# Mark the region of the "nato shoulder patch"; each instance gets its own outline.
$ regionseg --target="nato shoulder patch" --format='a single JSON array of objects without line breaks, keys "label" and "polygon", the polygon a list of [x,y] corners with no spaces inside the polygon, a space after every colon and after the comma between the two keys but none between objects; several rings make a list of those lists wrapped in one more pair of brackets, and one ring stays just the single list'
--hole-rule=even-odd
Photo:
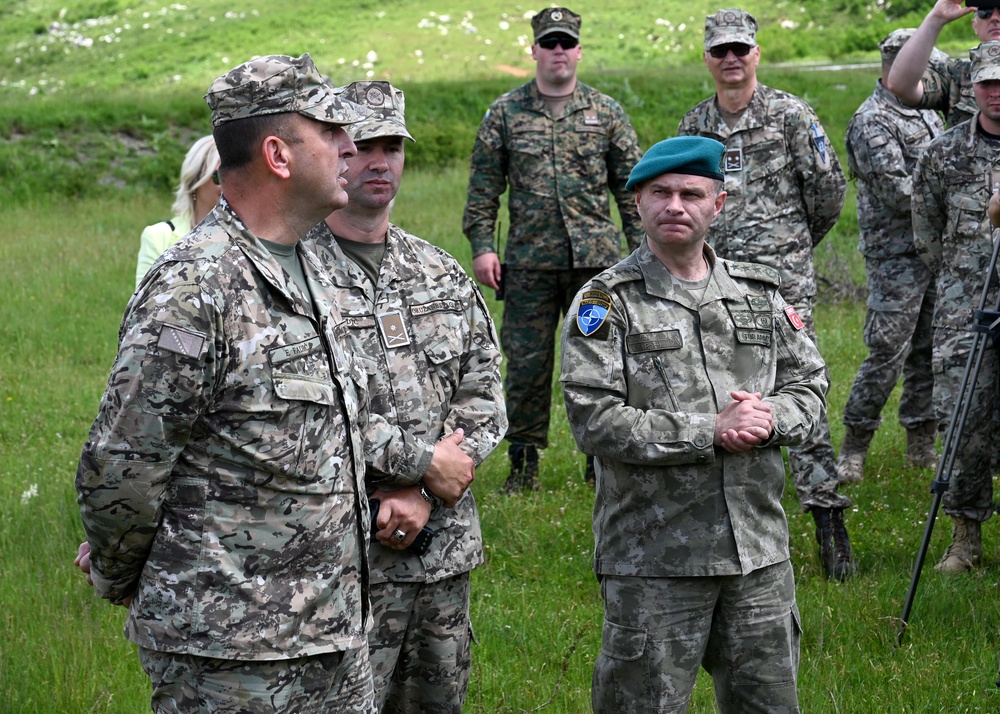
[{"label": "nato shoulder patch", "polygon": [[745,262],[735,262],[725,261],[726,270],[729,275],[734,277],[750,279],[771,284],[776,286],[780,286],[780,276],[777,270],[768,266],[755,263]]},{"label": "nato shoulder patch", "polygon": [[576,318],[576,325],[582,335],[587,337],[596,336],[600,329],[605,324],[611,305],[611,296],[603,290],[592,289],[584,292],[581,298]]}]

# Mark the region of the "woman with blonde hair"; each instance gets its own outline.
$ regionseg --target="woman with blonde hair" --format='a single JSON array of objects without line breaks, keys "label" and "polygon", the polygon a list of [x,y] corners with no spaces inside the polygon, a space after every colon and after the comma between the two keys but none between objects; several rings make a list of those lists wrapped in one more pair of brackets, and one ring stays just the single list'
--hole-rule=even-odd
[{"label": "woman with blonde hair", "polygon": [[196,141],[188,151],[181,168],[180,181],[172,208],[173,218],[146,227],[141,234],[136,273],[136,287],[140,283],[146,273],[161,253],[185,235],[207,215],[218,201],[221,191],[218,175],[219,157],[213,137],[209,134]]}]

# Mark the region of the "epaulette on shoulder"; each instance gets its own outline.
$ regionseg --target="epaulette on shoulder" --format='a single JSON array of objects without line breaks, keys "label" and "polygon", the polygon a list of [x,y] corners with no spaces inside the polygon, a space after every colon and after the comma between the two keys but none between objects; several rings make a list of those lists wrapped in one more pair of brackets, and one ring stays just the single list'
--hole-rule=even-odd
[{"label": "epaulette on shoulder", "polygon": [[780,286],[780,274],[774,268],[756,263],[746,262],[735,262],[725,261],[725,265],[728,273],[731,277],[735,277],[755,280],[776,286]]},{"label": "epaulette on shoulder", "polygon": [[612,268],[606,269],[596,276],[593,281],[611,289],[620,284],[642,279],[642,272],[638,265],[624,265],[620,264]]}]

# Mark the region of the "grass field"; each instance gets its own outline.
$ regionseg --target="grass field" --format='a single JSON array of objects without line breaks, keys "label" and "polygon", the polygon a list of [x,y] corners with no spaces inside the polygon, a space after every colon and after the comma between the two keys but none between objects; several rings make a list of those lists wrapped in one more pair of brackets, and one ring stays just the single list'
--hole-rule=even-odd
[{"label": "grass field", "polygon": [[[33,0],[0,6],[0,262],[7,275],[0,305],[0,712],[70,714],[148,711],[148,682],[121,631],[124,612],[96,599],[71,563],[82,534],[73,486],[76,462],[113,360],[119,319],[131,290],[138,236],[143,226],[166,217],[171,185],[189,138],[208,130],[200,94],[214,76],[253,53],[312,51],[324,69],[345,82],[370,71],[406,87],[411,128],[417,137],[393,219],[452,252],[468,267],[470,251],[459,231],[471,138],[487,101],[521,81],[510,69],[531,71],[517,38],[526,34],[528,5],[478,0],[429,4],[407,0],[320,3],[307,0],[285,7],[248,0],[237,8],[221,0],[165,5],[144,0]],[[805,712],[1000,712],[1000,691],[994,685],[1000,648],[1000,540],[992,523],[985,526],[985,567],[971,576],[949,579],[926,569],[904,645],[895,647],[895,633],[930,502],[931,473],[902,466],[903,432],[895,420],[895,396],[872,446],[865,481],[844,490],[855,502],[847,520],[862,573],[844,585],[824,580],[808,515],[801,514],[790,487],[785,497],[803,626],[800,699]],[[601,602],[591,567],[590,492],[582,485],[583,459],[576,451],[556,394],[550,448],[542,455],[541,492],[512,498],[496,495],[508,468],[502,449],[483,464],[474,487],[482,514],[488,559],[473,577],[474,667],[466,711],[481,714],[538,711],[572,714],[589,711],[590,669],[600,646]],[[645,145],[671,134],[683,112],[710,92],[707,73],[693,59],[707,2],[637,1],[627,11],[593,0],[572,3],[585,17],[585,80],[623,101]],[[881,3],[844,0],[765,3],[744,4],[765,21],[763,81],[805,97],[815,106],[841,156],[846,120],[874,85],[872,70],[835,73],[773,68],[777,60],[873,60],[873,43],[891,23],[916,24],[920,2],[900,2],[891,17]],[[840,413],[864,350],[861,335],[864,314],[852,188],[842,219],[816,253],[824,290],[817,314],[821,348],[831,368],[830,419],[836,446],[842,437]],[[689,712],[714,712],[711,682],[701,678]],[[937,525],[929,558],[936,559],[948,537],[946,520]],[[968,44],[968,27],[954,27],[948,33],[949,50]]]}]

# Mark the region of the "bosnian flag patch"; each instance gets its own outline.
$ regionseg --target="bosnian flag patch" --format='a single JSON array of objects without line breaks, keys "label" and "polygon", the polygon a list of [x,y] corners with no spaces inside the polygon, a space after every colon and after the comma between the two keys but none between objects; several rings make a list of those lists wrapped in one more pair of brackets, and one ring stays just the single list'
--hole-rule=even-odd
[{"label": "bosnian flag patch", "polygon": [[805,327],[804,323],[793,306],[790,305],[785,307],[784,311],[792,327],[797,331],[802,329]]},{"label": "bosnian flag patch", "polygon": [[576,318],[577,327],[583,336],[598,336],[598,332],[605,323],[611,304],[610,294],[600,290],[588,290],[582,294]]}]

